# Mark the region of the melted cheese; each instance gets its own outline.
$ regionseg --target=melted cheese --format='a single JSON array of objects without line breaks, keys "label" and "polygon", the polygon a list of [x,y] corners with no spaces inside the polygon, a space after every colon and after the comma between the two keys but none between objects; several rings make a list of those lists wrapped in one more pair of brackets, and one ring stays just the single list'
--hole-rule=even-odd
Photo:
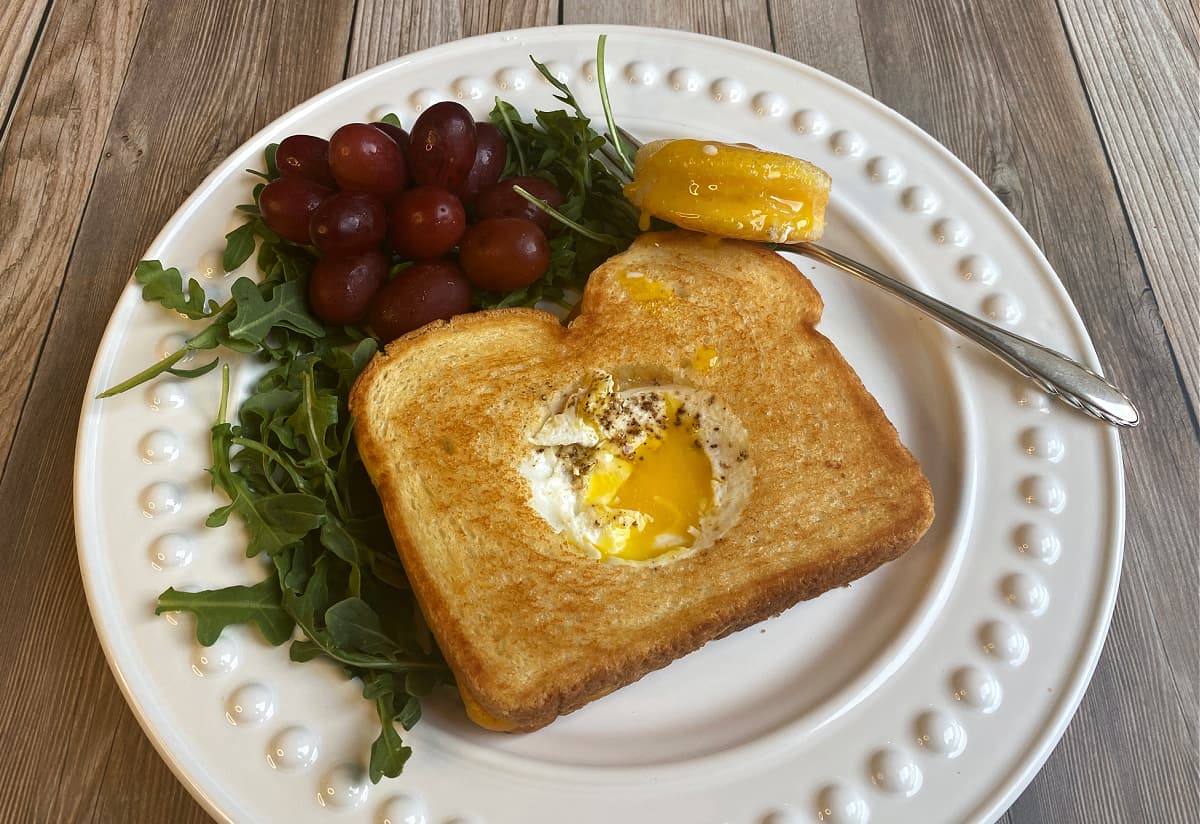
[{"label": "melted cheese", "polygon": [[503,732],[510,731],[516,728],[515,724],[496,718],[483,709],[468,691],[459,686],[459,692],[463,702],[467,716],[476,724],[486,729]]}]

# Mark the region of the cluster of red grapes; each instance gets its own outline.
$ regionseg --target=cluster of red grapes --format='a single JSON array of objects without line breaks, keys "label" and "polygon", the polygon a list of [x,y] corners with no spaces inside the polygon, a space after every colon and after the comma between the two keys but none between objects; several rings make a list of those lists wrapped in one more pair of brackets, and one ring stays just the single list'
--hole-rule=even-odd
[{"label": "cluster of red grapes", "polygon": [[[309,135],[290,135],[279,144],[275,158],[280,177],[263,187],[258,202],[266,225],[287,241],[314,246],[320,256],[309,281],[309,306],[315,316],[331,326],[365,322],[375,336],[386,342],[429,322],[471,310],[471,285],[492,291],[526,287],[544,274],[549,264],[549,215],[513,191],[514,184],[555,207],[565,198],[549,181],[534,177],[501,178],[507,159],[506,139],[492,123],[476,122],[466,108],[449,100],[431,106],[418,117],[410,132],[385,122],[344,124],[327,140]],[[414,262],[388,281],[392,258]]]}]

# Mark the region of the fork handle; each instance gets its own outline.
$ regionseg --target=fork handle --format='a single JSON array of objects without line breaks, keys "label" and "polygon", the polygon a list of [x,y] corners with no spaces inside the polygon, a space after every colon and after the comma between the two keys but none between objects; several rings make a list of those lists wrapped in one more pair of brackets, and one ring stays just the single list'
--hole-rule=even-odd
[{"label": "fork handle", "polygon": [[782,247],[849,273],[891,292],[942,324],[963,334],[994,354],[1018,372],[1028,377],[1042,389],[1066,403],[1110,424],[1125,427],[1137,426],[1139,419],[1138,412],[1129,398],[1104,378],[1063,354],[986,322],[912,288],[893,278],[843,255],[812,243],[799,243]]}]

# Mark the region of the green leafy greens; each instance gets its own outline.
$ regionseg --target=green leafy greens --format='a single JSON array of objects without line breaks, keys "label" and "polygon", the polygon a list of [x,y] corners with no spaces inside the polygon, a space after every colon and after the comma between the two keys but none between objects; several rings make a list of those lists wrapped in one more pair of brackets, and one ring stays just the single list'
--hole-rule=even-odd
[{"label": "green leafy greens", "polygon": [[[353,382],[377,350],[377,342],[361,327],[326,327],[309,312],[304,295],[317,258],[313,249],[283,240],[265,224],[258,203],[264,185],[278,177],[274,143],[265,151],[266,172],[246,170],[263,180],[253,188],[253,201],[236,207],[248,221],[227,234],[223,266],[232,272],[254,256],[260,279],[238,278],[224,304],[208,300],[200,283],[154,260],[141,261],[133,273],[144,298],[203,326],[176,351],[98,396],[111,397],[165,373],[191,379],[215,369],[220,357],[190,371],[177,366],[190,352],[222,348],[256,358],[264,370],[231,417],[230,368],[222,370],[220,406],[211,434],[211,484],[229,499],[206,518],[207,527],[222,527],[234,516],[246,530],[246,556],[262,558],[269,570],[260,582],[193,593],[169,589],[160,595],[155,612],[190,612],[195,616],[197,641],[211,646],[227,626],[250,623],[272,646],[288,643],[291,660],[329,659],[361,681],[363,697],[375,705],[381,729],[370,750],[369,773],[373,781],[398,775],[411,754],[396,726],[408,731],[420,719],[422,697],[454,679],[423,620],[394,547],[379,500],[357,453],[347,399]],[[591,126],[571,92],[535,60],[535,64],[571,111],[537,111],[534,123],[523,121],[514,107],[498,99],[490,116],[510,142],[505,176],[532,174],[552,181],[567,198],[554,214],[563,226],[552,238],[550,270],[534,285],[508,293],[477,292],[477,307],[529,306],[544,300],[566,303],[572,292],[580,292],[589,272],[610,255],[625,248],[638,233],[636,210],[623,198],[619,181],[592,155],[605,140]],[[410,262],[393,258],[393,276]],[[392,114],[383,121],[400,125]]]},{"label": "green leafy greens", "polygon": [[547,274],[526,288],[501,293],[481,291],[475,295],[475,304],[480,308],[532,305],[544,300],[567,306],[582,289],[590,272],[611,255],[624,250],[638,233],[638,211],[624,198],[621,183],[595,155],[607,139],[595,130],[570,89],[537,60],[531,62],[558,93],[554,97],[572,110],[535,111],[534,123],[523,122],[514,107],[498,98],[489,118],[507,138],[510,148],[502,178],[530,175],[543,178],[554,184],[566,199],[557,210],[542,206],[569,230],[556,233],[550,240],[551,259]]}]

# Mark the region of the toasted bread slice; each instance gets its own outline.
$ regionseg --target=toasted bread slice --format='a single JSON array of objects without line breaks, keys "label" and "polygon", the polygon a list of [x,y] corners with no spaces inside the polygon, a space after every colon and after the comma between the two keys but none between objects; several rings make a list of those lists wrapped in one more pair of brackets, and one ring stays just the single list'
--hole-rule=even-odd
[{"label": "toasted bread slice", "polygon": [[[758,245],[672,232],[645,235],[595,271],[587,284],[579,315],[565,328],[550,314],[525,308],[487,311],[434,323],[394,342],[366,368],[350,396],[360,453],[383,501],[390,528],[419,603],[475,718],[506,729],[532,730],[719,637],[864,575],[913,546],[933,520],[930,484],[871,395],[831,343],[813,329],[823,310],[819,294],[790,262]],[[713,546],[668,564],[649,566],[607,563],[580,555],[531,508],[529,482],[517,471],[556,397],[595,371],[639,370],[716,394],[744,424],[756,470],[752,493],[738,521]]]}]

